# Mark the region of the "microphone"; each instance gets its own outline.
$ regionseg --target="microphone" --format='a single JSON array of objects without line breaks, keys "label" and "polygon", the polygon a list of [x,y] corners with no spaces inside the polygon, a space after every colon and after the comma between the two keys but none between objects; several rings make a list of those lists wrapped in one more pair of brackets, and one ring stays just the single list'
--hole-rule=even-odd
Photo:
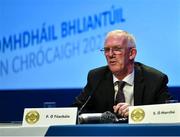
[{"label": "microphone", "polygon": [[88,113],[79,115],[78,120],[79,124],[85,124],[89,123],[87,124],[94,123],[126,123],[128,122],[128,118],[117,118],[117,116],[109,111],[107,111],[103,113]]},{"label": "microphone", "polygon": [[82,111],[91,98],[93,92],[95,91],[93,91],[91,94],[91,95],[89,95],[87,99],[80,109],[79,108],[78,115],[80,115]]}]

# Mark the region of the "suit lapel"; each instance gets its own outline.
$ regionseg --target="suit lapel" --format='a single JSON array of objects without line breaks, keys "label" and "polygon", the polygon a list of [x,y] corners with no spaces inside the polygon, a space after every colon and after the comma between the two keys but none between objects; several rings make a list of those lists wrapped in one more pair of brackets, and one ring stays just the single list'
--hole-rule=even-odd
[{"label": "suit lapel", "polygon": [[145,85],[144,84],[144,78],[143,76],[141,67],[139,65],[135,64],[135,70],[134,85],[134,105],[139,105],[143,104],[143,97]]}]

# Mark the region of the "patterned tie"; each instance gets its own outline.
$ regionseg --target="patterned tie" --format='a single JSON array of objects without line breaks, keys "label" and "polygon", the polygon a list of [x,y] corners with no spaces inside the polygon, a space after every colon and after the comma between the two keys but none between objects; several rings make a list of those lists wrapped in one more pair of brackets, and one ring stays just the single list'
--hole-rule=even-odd
[{"label": "patterned tie", "polygon": [[115,104],[117,104],[121,102],[125,102],[125,96],[123,90],[123,86],[124,88],[125,82],[123,81],[117,81],[118,89],[118,91],[116,95]]}]

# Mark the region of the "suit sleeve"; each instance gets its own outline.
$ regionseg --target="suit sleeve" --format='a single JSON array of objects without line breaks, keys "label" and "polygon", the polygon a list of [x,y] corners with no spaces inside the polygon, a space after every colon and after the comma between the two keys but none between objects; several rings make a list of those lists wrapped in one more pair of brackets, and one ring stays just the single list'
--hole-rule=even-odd
[{"label": "suit sleeve", "polygon": [[164,75],[160,81],[162,82],[160,83],[158,89],[157,87],[156,102],[157,104],[164,103],[165,103],[166,100],[172,99],[172,97],[168,91],[167,82],[168,84],[168,79],[167,75]]},{"label": "suit sleeve", "polygon": [[[87,83],[83,90],[80,94],[80,95],[75,98],[75,103],[72,105],[78,107],[80,109],[86,102],[88,100],[87,104],[84,106],[86,107],[84,107],[82,112],[95,112],[96,104],[97,106],[96,102],[97,103],[95,98],[95,93],[99,92],[98,91],[97,89],[102,81],[104,77],[104,75],[107,71],[107,67],[105,66],[106,67],[102,67],[95,69],[91,70],[88,74],[87,81]],[[91,99],[88,99],[89,98]]]},{"label": "suit sleeve", "polygon": [[90,81],[91,77],[91,70],[88,74],[87,81],[87,83],[82,92],[75,98],[75,102],[73,104],[74,107],[78,107],[78,109],[81,108],[84,103],[85,103],[89,96],[92,89],[91,82],[90,83],[91,79]]}]

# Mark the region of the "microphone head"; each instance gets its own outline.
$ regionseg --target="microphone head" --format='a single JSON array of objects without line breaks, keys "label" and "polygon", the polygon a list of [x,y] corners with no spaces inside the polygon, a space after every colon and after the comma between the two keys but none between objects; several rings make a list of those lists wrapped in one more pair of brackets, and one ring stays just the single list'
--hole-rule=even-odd
[{"label": "microphone head", "polygon": [[101,120],[100,118],[101,123],[114,123],[118,122],[118,119],[115,114],[114,114],[109,111],[105,111],[107,112],[102,113]]}]

